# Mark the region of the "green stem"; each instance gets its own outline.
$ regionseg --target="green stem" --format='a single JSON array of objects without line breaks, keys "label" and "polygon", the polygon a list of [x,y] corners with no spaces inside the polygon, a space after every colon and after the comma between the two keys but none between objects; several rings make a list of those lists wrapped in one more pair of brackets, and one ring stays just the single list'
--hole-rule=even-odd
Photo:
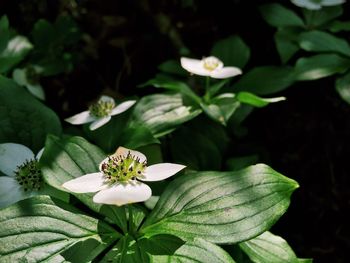
[{"label": "green stem", "polygon": [[210,91],[209,93],[210,85],[210,78],[208,75],[205,80],[205,88],[206,92],[205,90],[204,100],[205,102],[209,102],[210,98]]}]

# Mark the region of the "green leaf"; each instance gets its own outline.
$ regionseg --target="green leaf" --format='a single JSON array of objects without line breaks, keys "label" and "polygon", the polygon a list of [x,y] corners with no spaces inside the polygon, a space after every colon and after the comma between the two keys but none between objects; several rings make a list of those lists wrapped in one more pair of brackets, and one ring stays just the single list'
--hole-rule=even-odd
[{"label": "green leaf", "polygon": [[314,80],[326,77],[333,75],[337,73],[342,73],[346,71],[350,66],[350,60],[339,56],[335,54],[321,54],[310,57],[298,59],[295,66],[295,75],[297,80]]},{"label": "green leaf", "polygon": [[248,166],[258,163],[259,157],[257,154],[252,154],[254,155],[250,155],[238,157],[234,157],[227,159],[226,164],[229,170],[234,171],[236,171],[247,167]]},{"label": "green leaf", "polygon": [[25,90],[23,88],[19,87],[11,80],[4,77],[0,76],[0,142],[10,142],[19,143],[27,146],[36,153],[43,147],[47,134],[59,135],[61,132],[61,125],[58,117],[52,110],[48,108],[32,96]]},{"label": "green leaf", "polygon": [[254,68],[242,76],[238,82],[233,85],[234,92],[247,91],[259,95],[267,95],[275,93],[283,90],[290,86],[294,81],[294,71],[292,67],[288,67],[263,66]]},{"label": "green leaf", "polygon": [[152,255],[173,255],[175,251],[185,243],[184,241],[177,237],[172,235],[164,234],[159,234],[161,235],[156,235],[149,238],[141,238],[138,242],[141,249]]},{"label": "green leaf", "polygon": [[288,208],[291,194],[299,186],[294,180],[287,178],[265,165],[260,164],[235,172],[200,172],[187,174],[171,182],[161,196],[158,202],[141,229],[141,233],[150,236],[162,233],[175,235],[185,240],[190,240],[199,237],[215,243],[236,243],[248,240],[262,233],[270,228]]},{"label": "green leaf", "polygon": [[201,101],[200,97],[197,96],[186,83],[180,81],[170,80],[156,78],[148,81],[144,84],[140,86],[142,87],[147,86],[149,85],[158,88],[162,88],[181,93],[182,94],[187,96],[197,103],[199,104]]},{"label": "green leaf", "polygon": [[339,94],[343,100],[350,104],[350,72],[347,73],[347,74],[341,77],[336,80],[336,89]]},{"label": "green leaf", "polygon": [[179,61],[177,60],[169,60],[160,64],[158,67],[159,70],[164,72],[167,73],[174,74],[182,76],[186,76],[188,75],[187,71],[182,68]]},{"label": "green leaf", "polygon": [[350,31],[350,21],[337,21],[339,20],[335,21],[328,26],[328,29],[333,33],[335,33],[343,31]]},{"label": "green leaf", "polygon": [[277,50],[281,59],[282,63],[285,64],[288,60],[292,58],[296,52],[300,49],[297,43],[299,32],[301,30],[298,30],[294,28],[286,27],[288,28],[279,28],[275,34],[274,37],[276,45]]},{"label": "green leaf", "polygon": [[166,134],[172,132],[179,125],[187,121],[192,119],[202,112],[198,109],[193,109],[193,107],[184,105],[184,103],[181,94],[154,94],[152,95],[146,96],[141,99],[136,106],[133,113],[133,117],[134,125],[139,125],[141,124],[145,126],[152,132],[155,137],[159,137]]},{"label": "green leaf", "polygon": [[342,15],[344,9],[340,6],[339,6],[325,7],[325,6],[320,9],[316,11],[314,10],[303,9],[303,12],[307,26],[310,28],[315,28],[323,26],[330,21]]},{"label": "green leaf", "polygon": [[347,41],[341,38],[338,38],[328,33],[314,30],[300,34],[299,39],[299,44],[301,48],[308,51],[317,52],[336,52],[342,54],[346,56],[350,56],[350,47]]},{"label": "green leaf", "polygon": [[32,45],[26,37],[20,36],[16,36],[8,40],[6,47],[5,48],[0,50],[0,73],[5,73],[8,71],[17,64],[23,60],[28,53],[33,47]]},{"label": "green leaf", "polygon": [[230,36],[230,37],[217,41],[211,50],[211,54],[217,57],[222,60],[225,66],[233,66],[237,67],[242,68],[246,65],[249,60],[250,56],[250,49],[247,45],[242,39],[241,37],[237,36]]},{"label": "green leaf", "polygon": [[253,262],[258,263],[298,263],[299,261],[292,249],[285,240],[280,237],[273,234],[267,231],[255,238],[241,243],[239,245],[244,252],[248,255]]},{"label": "green leaf", "polygon": [[138,127],[128,127],[124,129],[120,139],[120,145],[122,145],[127,148],[131,149],[135,149],[144,146],[151,144],[159,144],[160,142],[159,140],[154,137],[150,130],[146,127],[140,126],[136,126]]},{"label": "green leaf", "polygon": [[277,27],[295,26],[299,27],[303,27],[304,23],[302,19],[296,14],[291,10],[286,8],[283,6],[277,3],[270,3],[272,4],[267,4],[263,5],[260,7],[260,11],[262,15],[266,22],[272,26]]},{"label": "green leaf", "polygon": [[[42,167],[42,171],[44,179],[47,183],[53,187],[63,191],[67,191],[62,186],[63,183],[83,175],[90,173],[98,172],[98,167],[100,163],[106,156],[101,150],[81,137],[72,137],[60,139],[50,135],[47,139],[45,146],[45,150],[40,160]],[[108,217],[115,223],[125,232],[127,228],[126,215],[123,207],[100,205],[93,202],[92,199],[93,193],[81,194],[71,193],[91,209]]]},{"label": "green leaf", "polygon": [[174,255],[168,256],[151,256],[151,262],[156,263],[182,262],[191,263],[199,263],[197,262],[206,263],[236,263],[227,252],[218,246],[200,238],[196,238],[192,241],[187,242],[176,251]]},{"label": "green leaf", "polygon": [[[115,240],[120,237],[120,234],[107,224],[91,217],[84,215],[78,210],[61,201],[55,200],[47,196],[39,196],[23,200],[7,208],[1,210],[0,217],[0,262],[59,262],[63,261],[61,253],[75,245],[81,243],[80,259],[82,259],[86,262],[92,260],[111,244]],[[85,250],[87,242],[89,250]],[[68,257],[66,261],[70,261]]]},{"label": "green leaf", "polygon": [[239,92],[237,95],[237,100],[243,103],[248,104],[255,107],[264,107],[271,103],[272,103],[283,101],[287,99],[284,97],[266,98],[262,98],[255,95],[249,92]]}]

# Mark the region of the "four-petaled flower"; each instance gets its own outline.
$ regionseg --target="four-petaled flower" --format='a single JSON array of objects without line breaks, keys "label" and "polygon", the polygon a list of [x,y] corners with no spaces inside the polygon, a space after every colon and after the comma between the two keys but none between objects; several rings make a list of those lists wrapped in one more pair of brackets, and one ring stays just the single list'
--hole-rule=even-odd
[{"label": "four-petaled flower", "polygon": [[224,67],[223,62],[217,58],[213,56],[203,58],[202,60],[193,59],[184,57],[181,58],[181,65],[183,68],[191,73],[202,76],[207,76],[218,79],[223,79],[232,77],[243,73],[239,68],[235,67]]},{"label": "four-petaled flower", "polygon": [[127,110],[137,102],[135,100],[131,100],[123,102],[116,106],[115,102],[113,98],[108,96],[102,96],[96,103],[91,105],[87,111],[84,111],[64,120],[75,125],[83,124],[93,122],[89,125],[90,130],[94,130],[102,126],[111,120],[111,116],[117,115]]},{"label": "four-petaled flower", "polygon": [[36,97],[42,100],[45,100],[45,94],[43,89],[41,85],[40,84],[40,74],[41,74],[43,70],[44,69],[38,66],[30,66],[28,67],[23,69],[19,68],[15,69],[12,76],[14,81],[19,85],[26,87],[28,91]]},{"label": "four-petaled flower", "polygon": [[6,175],[4,176],[0,176],[0,207],[4,207],[31,196],[38,194],[42,187],[43,182],[42,179],[41,171],[38,166],[38,161],[40,158],[44,149],[40,150],[36,157],[34,154],[29,148],[23,145],[14,143],[4,143],[0,145],[0,171]]},{"label": "four-petaled flower", "polygon": [[297,6],[311,10],[318,10],[322,8],[322,7],[333,6],[342,4],[346,2],[345,0],[291,0],[291,2]]},{"label": "four-petaled flower", "polygon": [[99,192],[93,196],[93,201],[96,203],[110,204],[120,206],[125,204],[145,201],[151,197],[152,193],[151,188],[141,181],[158,181],[163,180],[174,175],[186,167],[183,165],[168,163],[163,163],[147,166],[147,160],[144,154],[137,151],[127,149],[123,147],[119,147],[114,155],[109,156],[100,163],[99,168],[99,172],[87,174],[72,180],[66,182],[61,186],[70,191],[76,193],[80,193]]}]

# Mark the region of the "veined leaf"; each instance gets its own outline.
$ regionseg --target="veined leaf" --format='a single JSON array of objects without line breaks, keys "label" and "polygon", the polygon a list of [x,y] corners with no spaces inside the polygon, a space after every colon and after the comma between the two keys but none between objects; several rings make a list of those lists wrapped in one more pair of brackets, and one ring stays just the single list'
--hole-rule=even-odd
[{"label": "veined leaf", "polygon": [[84,248],[82,243],[89,244],[89,251],[84,249],[80,256],[85,263],[93,259],[121,235],[104,222],[82,214],[76,209],[61,201],[54,200],[47,196],[39,196],[24,200],[0,211],[0,262],[64,262],[62,252],[79,244]]},{"label": "veined leaf", "polygon": [[[74,137],[62,139],[53,136],[49,136],[45,145],[45,150],[40,160],[44,180],[50,185],[60,190],[67,191],[61,186],[65,182],[86,174],[91,173],[98,172],[98,165],[106,156],[99,148],[91,144],[82,137]],[[107,216],[113,220],[122,230],[126,231],[127,227],[126,218],[124,207],[110,206],[96,204],[92,200],[93,193],[83,194],[72,194],[75,196],[91,209]]]},{"label": "veined leaf", "polygon": [[299,261],[297,257],[292,249],[285,240],[280,237],[273,234],[267,231],[255,238],[241,243],[239,245],[244,252],[248,255],[253,262],[258,263],[298,263]]},{"label": "veined leaf", "polygon": [[152,212],[141,229],[141,232],[148,236],[162,233],[175,235],[185,240],[190,240],[199,237],[215,243],[235,243],[244,241],[256,236],[269,229],[288,208],[291,194],[299,186],[294,180],[287,178],[265,165],[260,164],[235,172],[199,172],[180,177],[169,184]]},{"label": "veined leaf", "polygon": [[182,262],[191,263],[199,263],[197,262],[206,263],[233,263],[235,262],[227,252],[218,246],[200,238],[196,238],[192,241],[187,242],[176,251],[174,255],[162,256],[151,256],[151,262],[156,263]]}]

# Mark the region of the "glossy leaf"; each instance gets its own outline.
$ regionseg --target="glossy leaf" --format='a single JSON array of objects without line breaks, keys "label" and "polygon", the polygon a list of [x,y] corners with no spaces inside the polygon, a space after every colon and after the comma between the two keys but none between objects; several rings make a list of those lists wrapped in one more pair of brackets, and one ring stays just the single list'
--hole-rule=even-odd
[{"label": "glossy leaf", "polygon": [[239,101],[242,103],[248,104],[255,107],[264,107],[270,104],[270,103],[274,103],[286,100],[286,98],[285,97],[265,98],[260,97],[253,94],[249,92],[239,92],[236,97],[238,101]]},{"label": "glossy leaf", "polygon": [[310,57],[298,59],[295,66],[295,74],[297,80],[314,80],[333,75],[337,73],[342,73],[346,71],[350,66],[350,59],[346,59],[335,54],[321,54]]},{"label": "glossy leaf", "polygon": [[179,125],[187,121],[192,119],[202,112],[200,109],[195,109],[191,106],[186,106],[183,101],[181,94],[156,94],[152,95],[146,96],[139,101],[135,108],[133,113],[134,121],[134,125],[140,125],[141,123],[145,126],[152,132],[155,137],[159,137],[172,131]]},{"label": "glossy leaf", "polygon": [[258,263],[298,263],[299,261],[292,249],[285,240],[280,237],[273,234],[267,231],[257,237],[239,244],[241,248],[250,258],[253,262]]},{"label": "glossy leaf", "polygon": [[174,255],[168,256],[151,256],[151,263],[161,263],[178,262],[195,263],[199,262],[204,263],[236,263],[227,252],[218,246],[200,238],[196,238],[192,241],[187,242],[176,251]]},{"label": "glossy leaf", "polygon": [[294,72],[292,68],[288,67],[263,66],[254,68],[242,76],[242,77],[234,86],[234,92],[245,91],[253,93],[259,95],[266,95],[275,93],[283,90],[290,86],[294,81]]},{"label": "glossy leaf", "polygon": [[277,27],[295,26],[302,27],[304,26],[303,20],[296,14],[291,10],[277,3],[272,3],[270,4],[266,4],[262,6],[261,6],[260,10],[263,17],[266,21],[266,22],[272,26]]},{"label": "glossy leaf", "polygon": [[287,178],[265,165],[260,164],[235,172],[200,172],[187,174],[171,182],[161,196],[156,206],[141,229],[146,236],[150,236],[162,233],[175,235],[185,240],[190,240],[199,237],[215,243],[236,243],[248,240],[268,230],[288,208],[291,194],[299,186],[294,180]]},{"label": "glossy leaf", "polygon": [[350,46],[347,41],[341,38],[336,37],[331,34],[324,32],[314,30],[316,31],[310,31],[300,34],[299,39],[299,43],[300,47],[307,51],[318,52],[335,52],[346,56],[350,56]]},{"label": "glossy leaf", "polygon": [[4,77],[0,76],[0,118],[1,122],[0,129],[0,143],[11,142],[23,144],[27,146],[35,152],[38,152],[44,145],[47,134],[59,135],[61,132],[61,125],[58,117],[55,113],[32,96],[24,89],[18,86],[11,80]]},{"label": "glossy leaf", "polygon": [[[84,262],[92,260],[105,249],[114,241],[120,237],[120,234],[107,224],[91,217],[84,215],[78,210],[61,201],[54,200],[47,196],[39,196],[24,200],[0,211],[0,262],[63,262],[62,252],[76,245],[81,246],[80,257],[80,262]],[[65,260],[70,261],[69,255],[65,255]]]},{"label": "glossy leaf", "polygon": [[215,56],[222,60],[225,66],[234,66],[240,68],[244,68],[248,62],[250,57],[250,49],[240,36],[231,36],[230,37],[220,40],[216,42],[211,51],[211,55]]},{"label": "glossy leaf", "polygon": [[161,235],[156,235],[149,238],[141,238],[138,242],[139,245],[141,249],[152,255],[173,255],[175,251],[180,247],[186,242],[183,241],[179,238],[175,236],[166,234],[159,234]]},{"label": "glossy leaf", "polygon": [[[57,138],[53,136],[49,136],[45,145],[45,150],[41,158],[40,162],[42,166],[42,171],[44,179],[48,184],[58,189],[65,191],[62,187],[62,184],[77,177],[90,173],[98,172],[98,167],[100,163],[106,156],[101,150],[81,137],[73,137],[62,139]],[[126,231],[127,227],[126,222],[126,217],[124,207],[110,206],[96,204],[92,200],[93,193],[86,194],[73,194],[76,197],[91,209],[107,216],[113,220],[122,230]]]}]

